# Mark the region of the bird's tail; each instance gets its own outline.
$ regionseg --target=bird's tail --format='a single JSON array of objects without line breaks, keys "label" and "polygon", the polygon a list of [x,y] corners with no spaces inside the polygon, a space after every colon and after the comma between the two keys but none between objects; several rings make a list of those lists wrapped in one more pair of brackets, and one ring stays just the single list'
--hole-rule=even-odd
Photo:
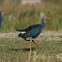
[{"label": "bird's tail", "polygon": [[16,30],[20,32],[20,34],[25,34],[27,32],[24,30]]},{"label": "bird's tail", "polygon": [[18,37],[22,37],[22,36],[21,32],[18,36]]}]

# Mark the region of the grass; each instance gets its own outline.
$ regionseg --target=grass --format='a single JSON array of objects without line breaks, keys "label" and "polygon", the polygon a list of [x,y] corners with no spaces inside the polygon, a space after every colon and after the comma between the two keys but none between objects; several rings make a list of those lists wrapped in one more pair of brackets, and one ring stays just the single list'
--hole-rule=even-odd
[{"label": "grass", "polygon": [[4,23],[3,24],[0,30],[0,32],[14,32],[18,29],[24,29],[31,25],[38,24],[42,23],[41,22],[42,17],[40,20],[39,17],[41,12],[45,14],[46,15],[51,18],[51,21],[48,22],[47,20],[47,25],[44,30],[48,31],[48,30],[52,31],[56,30],[54,31],[62,31],[62,16],[61,18],[62,12],[62,6],[61,8],[62,3],[61,5],[60,2],[56,3],[53,2],[55,1],[51,2],[47,2],[42,4],[28,5],[30,4],[25,5],[17,4],[16,2],[12,4],[7,3],[7,4],[0,5],[0,9],[2,10],[6,10],[8,13],[8,15],[5,15]]},{"label": "grass", "polygon": [[[6,10],[8,13],[8,15],[5,15],[4,23],[3,24],[0,30],[0,32],[14,32],[18,29],[24,29],[31,25],[42,23],[41,22],[42,17],[40,20],[39,17],[41,12],[45,14],[46,15],[51,18],[51,21],[48,22],[47,20],[47,25],[43,31],[49,31],[47,30],[52,31],[61,31],[62,33],[62,16],[61,18],[62,14],[62,8],[61,6],[62,4],[60,3],[49,2],[45,3],[39,5],[39,4],[34,5],[30,5],[28,4],[24,6],[25,5],[17,4],[16,2],[12,4],[7,3],[7,4],[0,5],[0,9],[2,10]],[[48,36],[46,37],[45,38],[41,40],[41,36],[38,40],[36,39],[34,40],[38,43],[39,47],[38,49],[32,42],[32,50],[33,50],[31,54],[30,56],[29,48],[29,44],[31,43],[24,41],[26,40],[21,39],[16,37],[17,38],[7,38],[5,37],[1,38],[0,36],[0,62],[62,62],[62,40],[46,40],[48,39]],[[61,39],[62,37],[62,35],[60,35],[59,38]],[[53,37],[55,36],[51,35],[52,38],[51,39],[55,38]],[[44,37],[43,35],[42,39]],[[61,0],[60,1],[62,2]],[[10,34],[9,35],[10,37]]]},{"label": "grass", "polygon": [[0,38],[0,62],[62,62],[62,58],[61,60],[62,56],[59,54],[62,54],[62,41],[53,41],[55,40],[51,41],[46,41],[46,39],[42,40],[43,41],[39,40],[37,41],[36,39],[36,41],[39,46],[39,48],[37,48],[32,42],[32,50],[33,50],[30,56],[29,47],[29,42],[24,41],[23,39],[17,38]]}]

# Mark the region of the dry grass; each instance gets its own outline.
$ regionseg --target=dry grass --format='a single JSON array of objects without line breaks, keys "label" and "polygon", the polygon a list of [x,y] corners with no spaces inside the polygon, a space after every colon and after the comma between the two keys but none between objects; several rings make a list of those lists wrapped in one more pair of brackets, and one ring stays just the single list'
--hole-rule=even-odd
[{"label": "dry grass", "polygon": [[[41,57],[40,55],[40,59],[41,59],[39,62],[57,62],[55,61],[59,62],[60,61],[61,62],[62,61],[62,57],[56,54],[56,56],[54,57],[48,55],[47,57],[44,53]],[[29,58],[28,59],[29,61],[26,62],[37,62],[38,55],[37,57],[36,52],[37,51],[33,52],[34,54],[35,55],[31,56],[31,54],[29,54]],[[33,57],[33,60],[31,60],[30,61],[31,57]],[[53,58],[57,57],[56,58],[56,59]],[[58,61],[57,59],[58,57]],[[51,61],[51,60],[52,60],[53,61]]]}]

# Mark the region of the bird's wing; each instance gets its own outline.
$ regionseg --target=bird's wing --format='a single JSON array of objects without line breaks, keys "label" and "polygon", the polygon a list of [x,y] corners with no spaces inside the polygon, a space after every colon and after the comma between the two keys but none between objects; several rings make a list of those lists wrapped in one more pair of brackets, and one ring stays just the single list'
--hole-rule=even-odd
[{"label": "bird's wing", "polygon": [[22,34],[24,34],[30,31],[31,33],[34,29],[34,31],[38,29],[39,28],[39,24],[30,26],[27,28],[23,30],[16,30],[18,31]]},{"label": "bird's wing", "polygon": [[29,26],[29,27],[23,30],[15,30],[21,32],[26,32],[31,29],[32,29],[34,25],[33,26]]},{"label": "bird's wing", "polygon": [[26,32],[36,27],[39,27],[39,24],[30,26],[24,30],[26,31]]},{"label": "bird's wing", "polygon": [[38,26],[32,26],[34,27],[30,27],[32,28],[28,30],[24,35],[24,37],[27,37],[25,38],[30,37],[35,37],[37,35],[38,36],[41,31],[40,32],[40,27]]}]

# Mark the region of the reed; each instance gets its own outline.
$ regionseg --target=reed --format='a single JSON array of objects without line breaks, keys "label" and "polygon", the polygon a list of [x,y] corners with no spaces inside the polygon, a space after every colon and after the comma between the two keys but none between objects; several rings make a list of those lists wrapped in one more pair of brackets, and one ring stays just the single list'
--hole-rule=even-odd
[{"label": "reed", "polygon": [[62,4],[58,3],[58,4],[53,2],[49,2],[41,4],[29,5],[31,4],[23,5],[19,4],[15,2],[15,3],[12,4],[6,3],[2,5],[0,5],[0,10],[6,10],[8,13],[8,15],[5,15],[5,17],[3,25],[0,30],[0,32],[14,32],[18,29],[24,29],[31,25],[38,24],[42,23],[41,22],[42,17],[41,19],[39,19],[40,15],[41,12],[45,14],[47,16],[51,18],[51,19],[48,23],[47,21],[47,25],[45,29],[43,30],[48,31],[48,30],[53,31],[62,31],[62,16],[61,18],[62,14],[61,15],[62,11],[62,7],[61,6]]}]

